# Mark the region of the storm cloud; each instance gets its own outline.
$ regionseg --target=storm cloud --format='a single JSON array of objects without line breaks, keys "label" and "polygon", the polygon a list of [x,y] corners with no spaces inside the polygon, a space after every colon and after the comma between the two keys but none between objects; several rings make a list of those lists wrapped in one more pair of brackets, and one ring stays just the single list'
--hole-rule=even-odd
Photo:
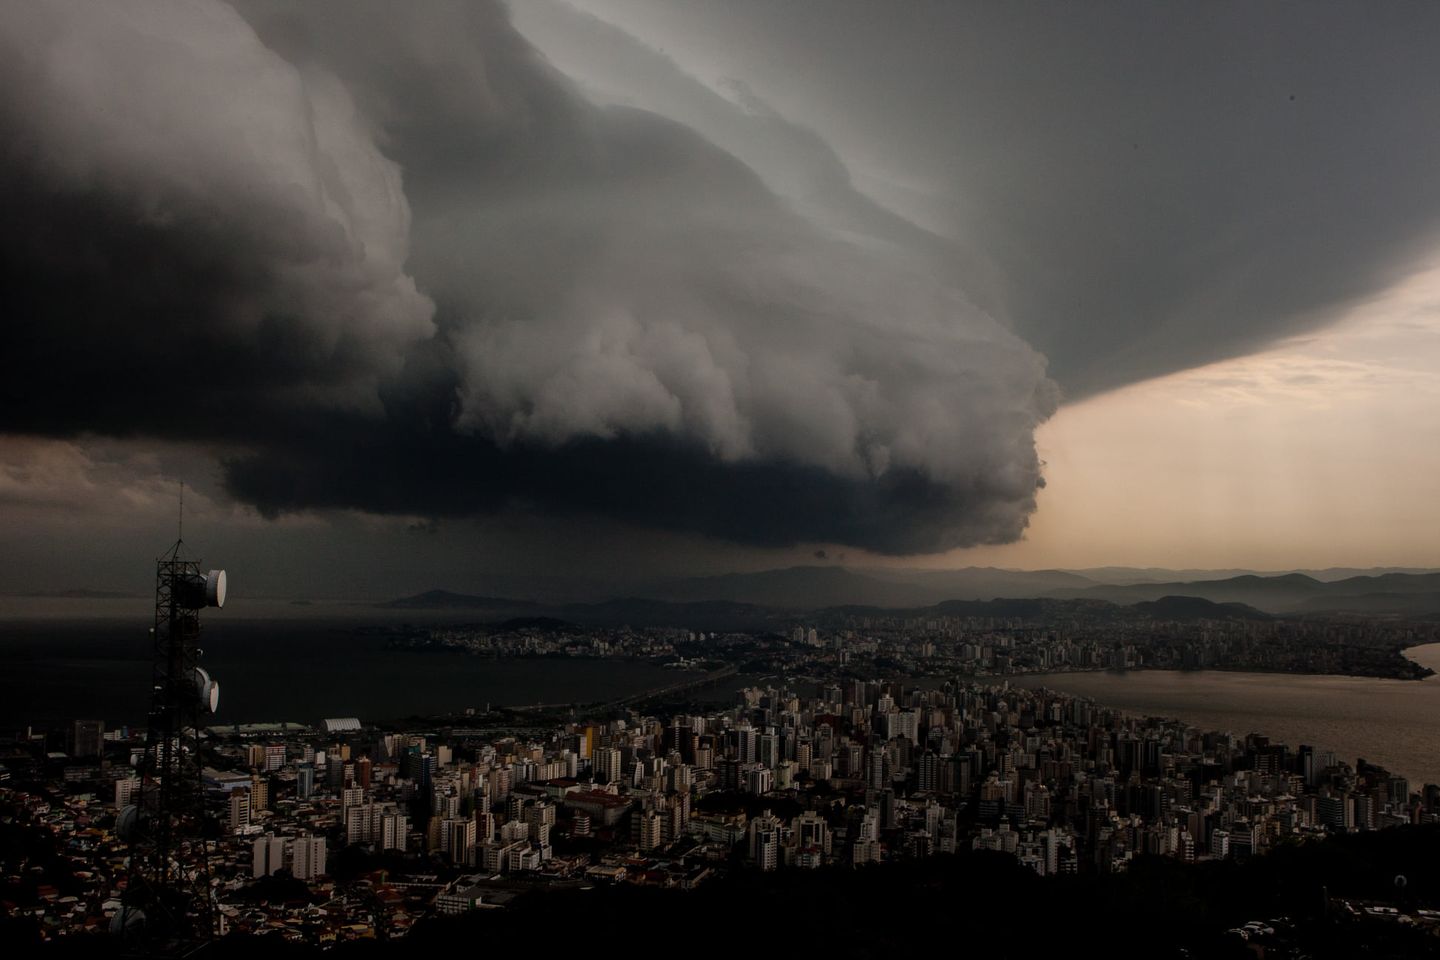
[{"label": "storm cloud", "polygon": [[838,543],[886,553],[930,552],[1021,537],[1043,482],[1033,434],[1060,402],[1252,350],[1313,327],[1404,276],[1429,257],[1440,226],[1440,135],[1432,123],[1440,81],[1428,46],[1435,10],[1338,6],[970,5],[923,3],[598,0],[400,4],[204,0],[99,4],[0,2],[0,432],[78,439],[74,454],[108,436],[180,446],[220,463],[229,495],[272,516],[335,508],[427,518],[497,515],[578,517],[767,546]]},{"label": "storm cloud", "polygon": [[[1433,52],[1440,7],[1414,4],[1286,3],[971,3],[810,0],[674,3],[667,0],[532,0],[516,6],[517,23],[566,70],[602,96],[691,123],[765,172],[771,187],[856,220],[858,204],[877,201],[925,230],[886,235],[930,255],[984,307],[1041,351],[1069,400],[1262,348],[1281,338],[1306,333],[1431,263],[1440,233],[1440,126],[1440,70]],[[838,181],[826,153],[840,157],[848,176]]]},{"label": "storm cloud", "polygon": [[6,291],[3,423],[10,432],[155,436],[209,442],[222,450],[232,493],[270,513],[330,506],[447,517],[512,508],[592,515],[760,544],[831,540],[895,553],[1010,540],[1021,535],[1041,480],[1032,434],[1057,401],[1042,356],[975,306],[958,287],[890,248],[827,229],[780,199],[751,168],[689,127],[640,110],[594,106],[513,30],[499,5],[289,5],[204,3],[107,7],[59,3],[6,6],[2,24],[5,219],[0,257]]},{"label": "storm cloud", "polygon": [[4,287],[3,416],[8,429],[222,437],[246,436],[257,419],[304,408],[378,410],[376,384],[400,371],[406,345],[433,336],[432,305],[405,272],[409,216],[397,166],[378,151],[343,88],[331,78],[304,74],[263,47],[232,9],[219,5],[8,4],[0,33],[0,183],[0,281]]}]

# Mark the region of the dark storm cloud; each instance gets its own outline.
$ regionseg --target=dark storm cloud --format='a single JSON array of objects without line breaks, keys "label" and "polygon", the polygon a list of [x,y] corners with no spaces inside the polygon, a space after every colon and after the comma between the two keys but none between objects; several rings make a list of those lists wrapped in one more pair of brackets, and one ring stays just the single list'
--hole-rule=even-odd
[{"label": "dark storm cloud", "polygon": [[325,77],[307,76],[262,47],[232,9],[219,5],[6,4],[0,31],[0,272],[5,348],[0,353],[0,428],[65,433],[82,430],[219,438],[252,435],[258,418],[280,416],[296,408],[379,410],[374,385],[399,370],[406,345],[432,336],[431,305],[404,272],[409,217],[397,167],[378,152],[343,89]]},{"label": "dark storm cloud", "polygon": [[949,286],[899,256],[828,233],[781,203],[749,168],[687,128],[643,112],[592,107],[514,33],[498,5],[241,5],[244,21],[219,3],[109,7],[64,4],[7,6],[2,27],[5,219],[1,252],[6,289],[3,428],[14,431],[131,433],[225,441],[231,490],[270,513],[326,506],[450,517],[511,507],[609,518],[757,543],[830,540],[899,552],[1014,539],[1022,531],[1040,481],[1032,431],[1054,408],[1042,358]]},{"label": "dark storm cloud", "polygon": [[313,507],[355,507],[375,511],[455,517],[508,505],[564,515],[593,513],[637,524],[774,547],[817,538],[859,544],[882,553],[938,552],[956,543],[1005,542],[1017,538],[1033,505],[1033,493],[1021,494],[981,475],[970,488],[942,485],[912,469],[893,469],[874,480],[850,479],[813,466],[755,461],[724,465],[696,443],[666,435],[574,440],[558,448],[513,443],[504,448],[474,436],[421,437],[408,431],[377,431],[368,423],[337,432],[333,423],[303,442],[228,465],[233,491],[271,514]]},{"label": "dark storm cloud", "polygon": [[1405,275],[1432,254],[1440,221],[1440,125],[1440,61],[1434,55],[1440,7],[1425,4],[1283,3],[874,3],[869,0],[763,0],[678,4],[663,0],[539,0],[516,7],[523,27],[563,57],[560,65],[682,121],[712,113],[676,91],[694,83],[641,56],[619,59],[564,7],[575,6],[618,23],[711,85],[736,75],[770,104],[825,136],[850,163],[871,173],[870,187],[967,246],[983,250],[987,268],[964,273],[973,295],[1048,356],[1051,373],[1072,397],[1249,351],[1319,323]]},{"label": "dark storm cloud", "polygon": [[585,12],[565,0],[532,0],[513,8],[517,26],[591,96],[602,101],[641,108],[683,122],[754,169],[768,187],[809,218],[838,233],[884,247],[889,255],[905,258],[918,269],[951,279],[986,311],[999,311],[997,269],[981,245],[965,237],[942,237],[880,204],[856,188],[852,174],[833,146],[809,128],[780,114],[744,81],[730,76],[708,85],[664,53],[614,25]]}]

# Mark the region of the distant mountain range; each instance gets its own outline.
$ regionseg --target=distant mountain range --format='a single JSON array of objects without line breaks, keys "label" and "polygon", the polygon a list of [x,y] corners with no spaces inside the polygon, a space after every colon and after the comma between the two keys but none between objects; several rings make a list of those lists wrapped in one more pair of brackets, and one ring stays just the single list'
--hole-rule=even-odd
[{"label": "distant mountain range", "polygon": [[1191,582],[1220,580],[1243,576],[1274,577],[1298,573],[1323,582],[1329,582],[1360,576],[1375,576],[1392,573],[1413,574],[1436,573],[1438,568],[1406,567],[1382,567],[1362,568],[1340,567],[1265,571],[1241,568],[1204,568],[1182,569],[1109,566],[1068,571],[1097,583],[1120,584]]},{"label": "distant mountain range", "polygon": [[1269,620],[1271,615],[1240,603],[1216,603],[1195,597],[1168,597],[1127,605],[1097,599],[1019,598],[980,600],[951,600],[923,606],[896,607],[850,604],[814,608],[774,607],[725,600],[681,601],[624,598],[589,604],[538,605],[532,602],[452,593],[438,590],[378,605],[392,610],[462,611],[505,629],[563,629],[570,626],[668,626],[707,631],[752,631],[781,630],[798,614],[817,624],[857,617],[898,616],[920,618],[945,616],[1033,620],[1072,618],[1093,621],[1232,619]]},{"label": "distant mountain range", "polygon": [[1118,603],[1133,603],[1168,596],[1188,596],[1206,599],[1219,603],[1243,603],[1275,614],[1332,613],[1387,614],[1423,617],[1440,616],[1440,573],[1388,573],[1375,576],[1356,576],[1327,582],[1299,573],[1268,577],[1245,575],[1223,579],[1176,583],[1143,583],[1124,585],[1100,585],[1087,588],[1055,591],[1052,596],[1102,599]]},{"label": "distant mountain range", "polygon": [[1341,612],[1419,616],[1440,615],[1440,572],[1386,572],[1325,580],[1298,572],[1265,576],[1249,573],[1217,578],[1099,582],[1079,573],[1059,570],[1011,571],[989,568],[931,571],[874,569],[861,572],[839,567],[809,567],[679,580],[658,586],[652,594],[662,598],[719,599],[781,608],[808,609],[845,605],[903,608],[928,605],[951,600],[986,600],[1002,598],[1098,599],[1126,605],[1169,597],[1194,597],[1218,603],[1240,603],[1274,614]]},{"label": "distant mountain range", "polygon": [[669,580],[635,591],[633,596],[594,603],[549,603],[435,590],[379,605],[396,610],[467,610],[497,619],[545,614],[586,623],[617,623],[660,620],[723,623],[737,629],[766,619],[781,611],[802,612],[836,608],[915,611],[983,601],[1058,600],[1102,601],[1123,606],[1162,603],[1165,607],[1145,614],[1174,616],[1183,611],[1179,601],[1189,598],[1219,605],[1240,605],[1256,614],[1286,615],[1332,613],[1440,618],[1440,572],[1388,572],[1326,580],[1300,573],[1265,576],[1249,573],[1213,579],[1105,583],[1068,570],[1011,571],[988,568],[934,571],[880,569],[859,571],[836,566],[803,566],[777,570]]}]

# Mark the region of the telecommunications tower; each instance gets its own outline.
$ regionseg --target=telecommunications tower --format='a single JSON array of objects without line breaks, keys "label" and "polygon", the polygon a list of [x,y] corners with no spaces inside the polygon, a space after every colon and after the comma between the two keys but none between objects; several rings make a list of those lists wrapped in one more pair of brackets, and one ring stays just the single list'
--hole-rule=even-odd
[{"label": "telecommunications tower", "polygon": [[140,791],[136,802],[119,812],[116,831],[130,846],[128,885],[111,929],[151,955],[185,955],[199,948],[214,935],[213,897],[210,884],[209,852],[219,824],[207,813],[200,751],[202,719],[218,709],[219,686],[200,664],[200,611],[206,607],[224,607],[227,580],[224,570],[202,571],[200,562],[184,556],[183,529],[169,552],[157,559],[154,619],[152,630],[152,690],[145,749],[139,765]]}]

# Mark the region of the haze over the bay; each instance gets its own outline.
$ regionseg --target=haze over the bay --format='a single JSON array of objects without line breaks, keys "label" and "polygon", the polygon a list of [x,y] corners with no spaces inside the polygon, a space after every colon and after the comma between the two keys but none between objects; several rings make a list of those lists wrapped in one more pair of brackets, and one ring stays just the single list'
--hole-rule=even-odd
[{"label": "haze over the bay", "polygon": [[186,482],[186,541],[262,595],[392,596],[433,586],[464,590],[500,573],[613,583],[790,566],[1084,568],[1109,565],[1260,569],[1440,565],[1440,179],[1438,8],[1364,5],[1018,5],[540,0],[420,4],[195,0],[187,3],[0,2],[0,592],[147,589],[148,563],[173,539],[178,483]]}]

